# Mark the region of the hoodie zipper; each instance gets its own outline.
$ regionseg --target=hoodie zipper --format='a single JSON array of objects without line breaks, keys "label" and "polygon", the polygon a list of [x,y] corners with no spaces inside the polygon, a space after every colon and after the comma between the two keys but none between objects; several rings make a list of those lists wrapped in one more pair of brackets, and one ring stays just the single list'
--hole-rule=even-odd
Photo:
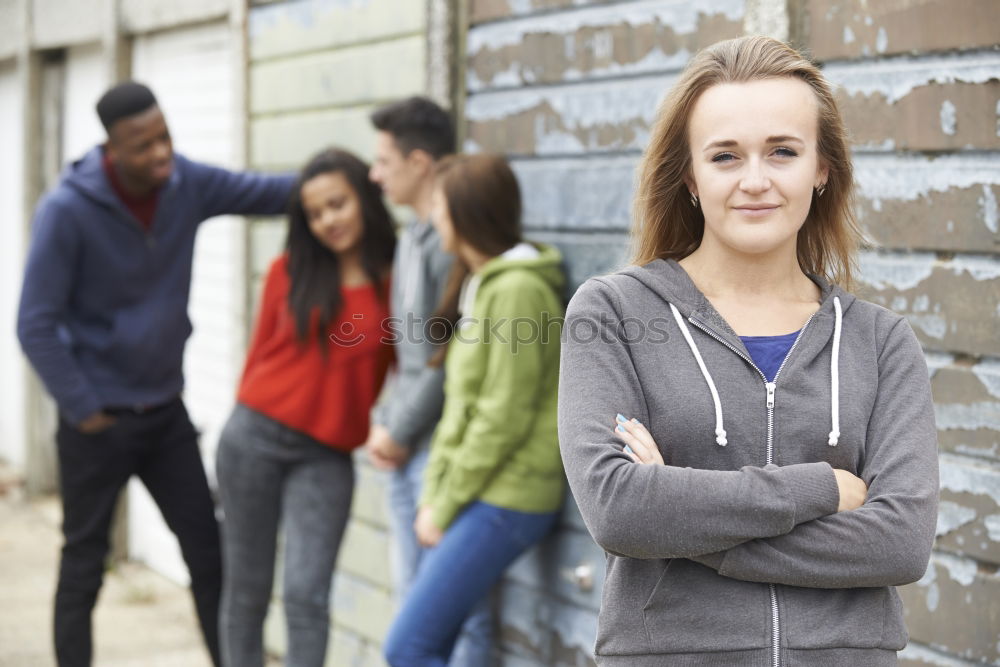
[{"label": "hoodie zipper", "polygon": [[[750,358],[713,331],[709,326],[690,316],[687,319],[698,328],[728,348],[742,358],[756,370],[764,382],[766,393],[767,424],[766,464],[773,463],[773,443],[774,411],[776,384],[781,372],[815,314],[814,312],[800,330],[775,374],[774,381],[768,382],[766,376]],[[773,583],[769,583],[769,592],[772,621],[772,661],[773,667],[780,667],[780,627],[776,588]]]}]

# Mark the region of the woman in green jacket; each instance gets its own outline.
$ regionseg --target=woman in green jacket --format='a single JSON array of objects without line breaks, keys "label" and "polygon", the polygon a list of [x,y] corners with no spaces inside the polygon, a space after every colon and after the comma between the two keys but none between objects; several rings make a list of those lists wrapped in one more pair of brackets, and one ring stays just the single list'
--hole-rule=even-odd
[{"label": "woman in green jacket", "polygon": [[431,363],[445,363],[445,407],[433,440],[415,529],[419,540],[429,550],[385,642],[386,659],[394,667],[445,666],[464,619],[514,560],[552,530],[564,493],[564,480],[557,440],[557,391],[564,280],[558,250],[521,239],[521,201],[517,181],[506,161],[499,156],[471,155],[446,158],[439,166],[432,218],[445,250],[457,255],[456,266],[437,317],[427,326],[427,334],[448,342]]}]

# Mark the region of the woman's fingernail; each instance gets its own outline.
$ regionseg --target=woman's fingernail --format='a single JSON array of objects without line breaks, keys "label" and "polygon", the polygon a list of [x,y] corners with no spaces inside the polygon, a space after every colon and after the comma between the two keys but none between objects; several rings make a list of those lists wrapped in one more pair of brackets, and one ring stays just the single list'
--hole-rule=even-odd
[{"label": "woman's fingernail", "polygon": [[638,420],[634,418],[631,421],[637,424],[640,424],[641,426],[641,422]]},{"label": "woman's fingernail", "polygon": [[635,455],[634,454],[634,453],[628,445],[625,445],[623,451],[626,453]]},{"label": "woman's fingernail", "polygon": [[616,416],[616,420],[620,422],[625,422],[627,421],[625,417],[621,414],[619,412]]},{"label": "woman's fingernail", "polygon": [[624,433],[625,431],[625,430],[621,424],[620,424],[616,426],[616,431]]}]

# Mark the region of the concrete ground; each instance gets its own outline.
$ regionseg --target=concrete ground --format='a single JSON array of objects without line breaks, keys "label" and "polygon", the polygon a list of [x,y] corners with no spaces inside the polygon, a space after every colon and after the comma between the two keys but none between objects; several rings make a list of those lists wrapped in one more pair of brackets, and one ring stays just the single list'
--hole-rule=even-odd
[{"label": "concrete ground", "polygon": [[[52,600],[61,541],[59,500],[54,497],[25,501],[17,479],[6,469],[0,468],[0,667],[48,667],[55,664],[51,643]],[[212,667],[201,641],[189,592],[139,564],[122,562],[107,572],[94,619],[94,667]]]}]

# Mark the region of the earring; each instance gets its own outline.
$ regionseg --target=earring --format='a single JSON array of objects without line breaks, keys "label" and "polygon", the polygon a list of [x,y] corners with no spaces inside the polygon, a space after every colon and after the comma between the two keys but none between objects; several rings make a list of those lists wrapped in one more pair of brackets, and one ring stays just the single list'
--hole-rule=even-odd
[{"label": "earring", "polygon": [[699,204],[699,200],[697,196],[691,192],[690,196],[690,200],[693,207],[697,208]]},{"label": "earring", "polygon": [[822,197],[826,189],[826,183],[822,183],[824,184],[820,184],[816,189],[816,192],[818,197]]}]

